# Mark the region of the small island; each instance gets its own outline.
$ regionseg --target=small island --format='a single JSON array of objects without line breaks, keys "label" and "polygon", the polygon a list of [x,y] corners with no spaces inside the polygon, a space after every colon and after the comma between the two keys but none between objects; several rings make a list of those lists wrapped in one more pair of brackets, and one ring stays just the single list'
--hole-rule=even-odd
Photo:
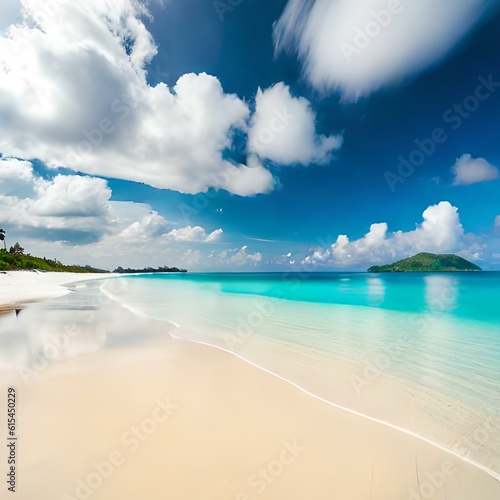
[{"label": "small island", "polygon": [[416,255],[396,262],[392,264],[379,266],[372,266],[367,270],[371,273],[394,272],[446,272],[469,271],[483,271],[480,267],[456,255],[450,254],[420,253]]},{"label": "small island", "polygon": [[180,269],[176,267],[171,267],[163,266],[158,268],[146,267],[148,268],[139,269],[127,268],[125,269],[120,266],[114,270],[113,273],[122,274],[134,274],[157,273],[187,273],[187,269]]}]

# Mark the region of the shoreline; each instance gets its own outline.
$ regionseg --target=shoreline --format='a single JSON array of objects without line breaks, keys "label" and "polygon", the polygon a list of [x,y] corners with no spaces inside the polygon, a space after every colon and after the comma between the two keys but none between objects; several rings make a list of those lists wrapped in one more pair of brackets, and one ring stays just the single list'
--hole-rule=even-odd
[{"label": "shoreline", "polygon": [[152,318],[141,311],[136,309],[128,304],[119,302],[115,296],[104,288],[105,282],[100,288],[101,292],[106,295],[109,299],[114,301],[135,315],[148,319],[156,321],[162,321],[174,327],[169,333],[171,337],[180,341],[197,344],[218,350],[235,357],[248,364],[288,384],[309,396],[326,404],[346,412],[398,431],[420,440],[433,446],[447,453],[476,467],[500,482],[500,473],[489,468],[477,461],[461,454],[429,438],[405,428],[394,424],[388,421],[374,417],[362,412],[337,403],[311,391],[294,381],[245,357],[245,356],[212,343],[180,336],[174,333],[183,327],[175,322],[169,320]]},{"label": "shoreline", "polygon": [[[488,474],[500,482],[500,471],[491,468],[498,467],[498,454],[494,455],[493,461],[490,467],[477,459],[477,450],[483,447],[484,442],[481,433],[486,432],[488,436],[488,442],[493,438],[498,441],[500,430],[500,418],[491,414],[483,407],[473,407],[466,402],[440,393],[393,375],[383,375],[399,388],[398,392],[402,394],[410,391],[425,398],[421,400],[423,408],[429,410],[429,421],[423,422],[418,415],[411,421],[412,425],[407,427],[401,425],[401,421],[405,422],[405,412],[400,411],[399,405],[403,403],[411,408],[412,401],[407,398],[403,400],[387,397],[393,395],[386,387],[378,386],[371,396],[361,403],[349,405],[349,398],[344,401],[345,390],[340,391],[341,396],[337,402],[332,393],[322,390],[321,383],[316,383],[315,378],[304,372],[294,371],[294,367],[301,368],[292,362],[287,366],[282,362],[268,362],[266,367],[244,355],[231,351],[219,345],[192,338],[187,338],[176,334],[177,329],[169,334],[177,339],[211,347],[231,355],[287,383],[311,397],[341,410],[388,427],[423,441],[467,462]],[[462,420],[441,422],[439,417],[449,417],[449,415],[431,413],[432,407],[426,407],[426,403],[432,404],[438,397],[443,404],[455,403],[454,408],[466,411],[466,418],[478,411],[484,414],[484,424],[465,429],[456,433],[452,430],[448,439],[434,440],[432,434],[441,435],[439,430],[447,425],[464,425]],[[380,406],[391,401],[399,401],[394,406],[384,407]],[[377,417],[377,411],[391,418]],[[427,434],[418,429],[422,425],[421,429],[435,432]],[[385,397],[383,402],[378,400],[379,395]],[[447,447],[447,441],[452,445]],[[433,421],[435,426],[430,425]],[[479,437],[475,436],[478,431]]]},{"label": "shoreline", "polygon": [[[169,333],[172,337],[178,340],[197,344],[216,349],[233,356],[266,373],[281,380],[311,397],[315,399],[340,410],[357,416],[387,427],[410,436],[416,438],[476,467],[500,482],[500,474],[477,462],[467,457],[461,455],[450,449],[419,434],[415,433],[410,430],[400,427],[384,420],[378,419],[369,415],[341,405],[320,396],[308,390],[297,383],[278,374],[238,354],[216,345],[201,341],[176,336],[174,333]],[[135,313],[131,308],[131,311]]]},{"label": "shoreline", "polygon": [[[248,495],[250,473],[271,460],[283,447],[284,439],[290,444],[295,439],[305,450],[296,460],[294,477],[285,471],[276,476],[276,484],[267,481],[261,499],[295,498],[296,491],[303,491],[318,499],[331,498],[332,490],[322,490],[317,479],[332,481],[331,470],[342,471],[330,487],[342,498],[384,500],[400,498],[420,498],[409,493],[428,483],[426,474],[438,474],[446,480],[446,489],[434,487],[436,500],[455,491],[454,499],[468,499],[467,494],[500,492],[499,478],[476,464],[420,436],[323,399],[294,383],[223,348],[189,339],[179,338],[161,322],[142,317],[113,301],[107,311],[97,312],[87,326],[92,335],[106,325],[105,339],[147,329],[160,335],[144,345],[130,348],[100,349],[49,365],[44,373],[27,385],[20,384],[28,405],[39,408],[37,418],[26,418],[27,443],[36,438],[39,449],[37,463],[65,468],[63,457],[83,447],[85,459],[72,468],[76,477],[85,477],[93,460],[101,461],[115,444],[107,435],[115,428],[151,415],[148,405],[168,385],[174,402],[180,404],[178,423],[175,412],[172,418],[173,429],[158,434],[159,444],[145,443],[140,454],[130,458],[130,467],[146,466],[157,472],[161,469],[158,459],[167,460],[175,471],[194,470],[206,490],[214,496],[224,490],[224,498],[241,500],[254,497]],[[68,422],[75,422],[94,437],[92,443],[80,442],[70,424],[65,435],[74,445],[56,441],[56,449],[42,459],[52,437],[62,435],[51,420],[58,407]],[[93,498],[109,499],[111,492],[123,499],[136,498],[121,483],[128,484],[125,464],[109,489],[95,490]],[[170,494],[186,495],[190,472],[168,485]],[[216,462],[209,467],[202,454],[198,457],[200,442],[222,450],[210,459]],[[31,466],[21,472],[32,492],[36,492],[36,475]],[[107,431],[91,429],[91,411],[100,427],[105,421]],[[73,495],[73,481],[71,476],[63,485],[65,494]],[[37,316],[38,311],[36,305],[27,308],[24,320]],[[442,468],[449,460],[458,471],[448,476]],[[49,498],[57,498],[52,486],[46,485],[41,490]],[[373,471],[381,466],[378,489],[374,486]],[[94,409],[94,391],[101,395],[96,402],[108,410]],[[66,408],[64,394],[71,398],[76,408]],[[206,467],[217,479],[216,484],[205,474]],[[78,398],[73,397],[75,386],[83,389]],[[134,395],[134,408],[129,407],[130,389]],[[42,437],[35,433],[40,426],[46,431]],[[151,488],[160,477],[152,474]],[[152,489],[149,498],[157,498],[157,490]],[[272,445],[260,440],[265,433]],[[110,393],[114,394],[112,406],[108,407]],[[201,498],[191,492],[186,498]],[[464,478],[469,480],[466,486],[459,484]],[[240,428],[240,420],[249,424]],[[188,461],[179,460],[178,453]]]},{"label": "shoreline", "polygon": [[0,314],[5,314],[17,309],[22,309],[31,304],[48,300],[63,296],[71,292],[70,286],[74,284],[83,284],[84,282],[110,278],[119,276],[111,273],[81,273],[59,272],[40,272],[25,270],[20,271],[6,271],[0,274]]},{"label": "shoreline", "polygon": [[[332,356],[331,352],[322,352],[309,344],[296,344],[292,338],[259,336],[258,332],[239,337],[233,331],[204,322],[194,321],[184,313],[180,317],[175,308],[171,310],[177,315],[176,321],[167,320],[165,314],[158,316],[148,313],[148,305],[155,292],[142,296],[137,302],[136,290],[119,289],[116,294],[109,291],[105,282],[100,288],[111,298],[132,312],[146,318],[165,321],[177,328],[170,334],[177,338],[213,347],[235,356],[252,365],[286,381],[306,393],[335,406],[384,424],[421,439],[466,460],[500,479],[500,417],[487,407],[456,395],[440,391],[393,373],[383,371],[374,379],[364,379],[365,360],[346,358],[344,354]],[[295,312],[296,305],[291,301],[276,299],[275,310],[285,308],[284,316],[292,323],[301,312]],[[239,301],[243,295],[252,302],[256,296],[239,294],[233,298],[229,293],[224,299],[224,307],[231,309],[239,307]],[[327,314],[328,305],[304,303],[318,308],[316,316],[327,322],[333,320]],[[357,392],[352,388],[352,376],[370,388]],[[248,309],[242,307],[234,317],[246,317]],[[195,308],[189,308],[189,314],[196,315]]]}]

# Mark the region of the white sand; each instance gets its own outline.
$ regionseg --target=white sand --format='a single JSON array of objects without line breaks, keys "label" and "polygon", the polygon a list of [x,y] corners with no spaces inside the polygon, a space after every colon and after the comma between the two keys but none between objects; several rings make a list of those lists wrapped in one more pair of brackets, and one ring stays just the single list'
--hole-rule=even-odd
[{"label": "white sand", "polygon": [[25,500],[36,498],[70,500],[87,497],[97,500],[231,499],[301,500],[306,499],[386,500],[432,498],[436,500],[499,499],[500,483],[475,467],[421,440],[313,399],[290,385],[224,352],[179,340],[170,340],[145,349],[101,352],[50,368],[35,382],[27,386],[18,385],[21,416],[19,423],[21,442],[18,498]]},{"label": "white sand", "polygon": [[21,307],[26,304],[43,300],[62,296],[68,293],[70,290],[62,285],[96,279],[101,279],[113,276],[109,274],[85,273],[68,273],[24,271],[8,271],[4,274],[0,272],[0,312],[10,310]]}]

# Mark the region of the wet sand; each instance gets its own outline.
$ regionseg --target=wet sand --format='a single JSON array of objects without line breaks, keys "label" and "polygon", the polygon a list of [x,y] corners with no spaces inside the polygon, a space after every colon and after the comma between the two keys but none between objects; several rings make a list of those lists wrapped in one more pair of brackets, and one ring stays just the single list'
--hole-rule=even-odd
[{"label": "wet sand", "polygon": [[22,271],[9,271],[0,273],[0,314],[8,312],[17,309],[21,309],[31,303],[62,296],[68,293],[69,289],[63,285],[98,279],[102,279],[113,276],[112,274],[52,272]]}]

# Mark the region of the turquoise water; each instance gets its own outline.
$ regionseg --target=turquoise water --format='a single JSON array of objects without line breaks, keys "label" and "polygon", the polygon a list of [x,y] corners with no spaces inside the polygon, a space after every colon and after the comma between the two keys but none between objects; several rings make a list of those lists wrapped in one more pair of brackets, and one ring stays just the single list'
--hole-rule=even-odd
[{"label": "turquoise water", "polygon": [[287,300],[346,305],[374,307],[403,312],[445,312],[458,318],[465,318],[500,326],[500,273],[492,272],[480,273],[448,273],[444,274],[418,273],[410,274],[404,273],[370,275],[363,273],[276,273],[256,274],[250,273],[232,274],[142,275],[129,278],[134,279],[187,281],[209,290],[217,290],[224,293],[258,295],[281,298]]},{"label": "turquoise water", "polygon": [[264,345],[274,349],[280,343],[303,353],[301,364],[313,370],[318,362],[330,359],[332,366],[341,359],[359,365],[358,374],[367,366],[373,366],[382,355],[390,360],[382,366],[383,372],[486,409],[496,414],[500,408],[500,273],[482,273],[410,274],[321,273],[309,274],[187,274],[141,275],[109,281],[105,286],[108,292],[135,310],[148,316],[180,324],[179,336],[218,346],[236,353],[262,366],[272,365],[270,352]]}]

